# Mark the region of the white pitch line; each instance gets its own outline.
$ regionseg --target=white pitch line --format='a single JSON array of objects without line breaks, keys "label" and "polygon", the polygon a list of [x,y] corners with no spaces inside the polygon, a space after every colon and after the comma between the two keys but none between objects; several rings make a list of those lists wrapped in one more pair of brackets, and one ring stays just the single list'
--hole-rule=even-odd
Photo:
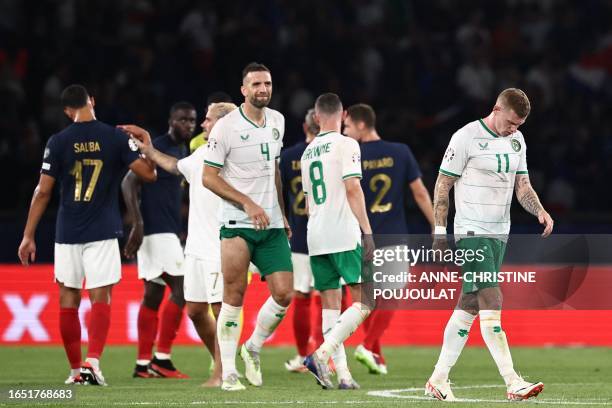
[{"label": "white pitch line", "polygon": [[[369,391],[366,395],[388,398],[394,398],[424,401],[432,401],[431,397],[423,395],[403,395],[400,393],[413,392],[417,392],[424,393],[424,387],[414,387],[412,388],[385,390]],[[596,400],[588,399],[577,401],[571,401],[563,399],[530,399],[528,403],[537,404],[575,405],[593,405],[612,406],[612,402],[604,402],[600,399]],[[495,399],[461,398],[457,398],[455,402],[482,403],[482,402],[493,403],[509,403],[512,401]],[[458,386],[452,388],[454,389],[474,389],[497,388],[506,388],[502,385],[497,385],[488,384],[482,385]],[[571,385],[569,384],[548,384],[551,385]]]}]

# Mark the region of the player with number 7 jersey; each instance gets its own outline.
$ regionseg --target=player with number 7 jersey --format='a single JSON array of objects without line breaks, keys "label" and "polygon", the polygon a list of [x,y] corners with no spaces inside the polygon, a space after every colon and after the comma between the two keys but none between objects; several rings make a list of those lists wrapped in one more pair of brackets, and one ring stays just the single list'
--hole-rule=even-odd
[{"label": "player with number 7 jersey", "polygon": [[[81,85],[71,85],[62,92],[61,98],[64,112],[74,123],[50,138],[44,152],[40,179],[33,196],[23,238],[17,254],[25,266],[35,259],[36,246],[34,238],[37,225],[45,210],[51,197],[56,179],[60,184],[60,205],[57,217],[54,257],[54,275],[60,291],[60,330],[71,371],[66,383],[77,383],[86,382],[93,385],[106,385],[99,363],[110,325],[110,310],[111,288],[121,279],[121,262],[117,238],[122,235],[123,230],[118,201],[120,182],[128,167],[145,181],[150,182],[156,179],[155,168],[150,162],[139,157],[137,146],[123,131],[96,120],[94,109],[94,100]],[[81,365],[81,327],[78,310],[84,280],[92,304],[90,316],[88,353],[86,361]]]}]

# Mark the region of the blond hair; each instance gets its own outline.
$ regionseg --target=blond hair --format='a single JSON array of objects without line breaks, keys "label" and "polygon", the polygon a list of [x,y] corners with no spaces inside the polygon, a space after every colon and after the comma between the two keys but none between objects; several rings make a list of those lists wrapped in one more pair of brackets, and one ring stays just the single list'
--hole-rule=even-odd
[{"label": "blond hair", "polygon": [[497,99],[498,103],[503,107],[509,108],[513,110],[520,118],[526,118],[529,114],[531,109],[530,102],[525,92],[520,89],[516,88],[509,88],[502,91],[499,95]]},{"label": "blond hair", "polygon": [[219,102],[217,103],[213,103],[209,105],[208,110],[216,119],[220,119],[238,107],[235,104],[227,102]]}]

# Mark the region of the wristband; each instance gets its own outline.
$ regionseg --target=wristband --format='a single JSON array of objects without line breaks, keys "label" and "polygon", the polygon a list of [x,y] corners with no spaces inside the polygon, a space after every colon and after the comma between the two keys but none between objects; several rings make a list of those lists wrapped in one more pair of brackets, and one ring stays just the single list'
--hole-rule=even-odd
[{"label": "wristband", "polygon": [[446,235],[447,233],[446,227],[442,226],[435,226],[434,233],[434,235]]}]

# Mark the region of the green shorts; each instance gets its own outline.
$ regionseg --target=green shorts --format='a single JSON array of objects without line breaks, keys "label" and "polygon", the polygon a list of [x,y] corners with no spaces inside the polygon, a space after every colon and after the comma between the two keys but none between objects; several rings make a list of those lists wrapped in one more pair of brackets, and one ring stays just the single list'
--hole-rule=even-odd
[{"label": "green shorts", "polygon": [[310,263],[314,279],[314,288],[320,291],[340,288],[340,277],[344,280],[346,284],[350,285],[369,281],[372,273],[371,269],[371,265],[364,265],[362,258],[362,247],[358,244],[356,249],[335,253],[312,256],[310,256]]},{"label": "green shorts", "polygon": [[[465,262],[462,266],[462,275],[463,279],[462,288],[462,292],[466,294],[476,292],[481,289],[489,287],[498,287],[497,274],[500,270],[505,252],[506,247],[506,243],[498,239],[481,237],[468,237],[457,240],[457,249],[468,250],[472,250],[475,254],[474,259],[470,262]],[[491,274],[473,274],[478,272],[488,272]]]},{"label": "green shorts", "polygon": [[282,271],[292,272],[291,251],[286,232],[283,228],[276,228],[260,231],[250,228],[227,228],[222,226],[220,230],[220,239],[227,239],[237,237],[244,239],[248,247],[251,257],[251,261],[260,271],[262,278],[272,273]]}]

